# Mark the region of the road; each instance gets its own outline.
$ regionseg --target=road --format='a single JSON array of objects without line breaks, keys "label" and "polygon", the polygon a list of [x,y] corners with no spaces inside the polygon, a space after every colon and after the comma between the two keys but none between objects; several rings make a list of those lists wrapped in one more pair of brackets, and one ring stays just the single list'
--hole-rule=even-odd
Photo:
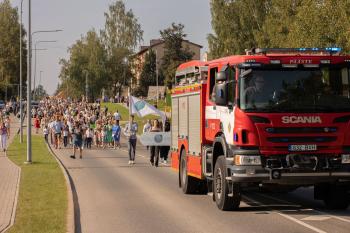
[{"label": "road", "polygon": [[350,232],[350,210],[330,212],[324,209],[322,202],[313,200],[313,190],[309,188],[302,188],[288,194],[270,194],[252,190],[244,193],[240,211],[225,212],[219,211],[209,195],[184,195],[178,187],[178,174],[169,167],[161,166],[157,168],[149,166],[148,153],[144,147],[138,146],[136,164],[132,166],[128,164],[126,144],[119,150],[108,149],[104,150],[84,150],[84,158],[74,160],[69,157],[71,150],[63,149],[55,151],[67,168],[74,183],[75,193],[77,201],[76,208],[76,214],[77,232],[91,233],[118,232],[140,232],[144,233],[175,232],[260,232],[276,233],[301,232]]}]

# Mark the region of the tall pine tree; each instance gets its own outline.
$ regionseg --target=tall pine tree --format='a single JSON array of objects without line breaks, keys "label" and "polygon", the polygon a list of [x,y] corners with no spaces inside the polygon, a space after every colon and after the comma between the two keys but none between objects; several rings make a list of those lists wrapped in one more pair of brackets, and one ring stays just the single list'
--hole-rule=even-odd
[{"label": "tall pine tree", "polygon": [[182,43],[186,35],[184,32],[184,24],[178,24],[172,23],[171,27],[161,31],[160,32],[162,40],[164,40],[165,44],[164,50],[165,48],[164,56],[162,60],[160,76],[163,76],[165,79],[164,84],[169,87],[171,87],[174,79],[176,70],[179,65],[184,62],[192,59],[193,53],[187,48],[183,48]]}]

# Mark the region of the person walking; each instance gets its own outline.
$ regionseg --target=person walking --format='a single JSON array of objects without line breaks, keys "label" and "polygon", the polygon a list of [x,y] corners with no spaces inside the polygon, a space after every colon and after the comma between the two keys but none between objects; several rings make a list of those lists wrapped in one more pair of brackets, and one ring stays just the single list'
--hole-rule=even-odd
[{"label": "person walking", "polygon": [[114,119],[120,121],[121,120],[121,116],[118,110],[114,113]]},{"label": "person walking", "polygon": [[86,147],[87,149],[91,149],[92,142],[93,138],[93,130],[92,128],[88,128],[86,131],[85,135],[86,137]]},{"label": "person walking", "polygon": [[48,137],[49,131],[47,126],[44,126],[43,128],[43,132],[46,143],[48,143]]},{"label": "person walking", "polygon": [[40,133],[39,132],[40,126],[40,120],[38,115],[35,117],[34,124],[36,134]]},{"label": "person walking", "polygon": [[[150,164],[153,166],[158,167],[159,159],[159,146],[153,146],[155,145],[151,146],[150,147]],[[150,131],[151,132],[161,132],[161,130],[160,125],[158,120],[154,120],[153,123],[152,127]]]},{"label": "person walking", "polygon": [[113,140],[114,142],[113,137],[112,126],[111,121],[107,121],[109,122],[107,126],[107,133],[108,147],[111,148],[112,146]]},{"label": "person walking", "polygon": [[121,147],[120,144],[120,136],[121,128],[119,124],[119,120],[115,120],[115,124],[112,127],[112,135],[114,142],[114,148],[115,150],[117,146],[119,148]]},{"label": "person walking", "polygon": [[103,149],[105,149],[107,144],[108,144],[108,140],[107,129],[107,125],[104,125],[102,129],[101,135],[102,139],[102,145]]},{"label": "person walking", "polygon": [[7,116],[4,122],[5,122],[5,125],[7,129],[8,135],[9,137],[10,135],[11,132],[10,131],[11,126],[9,125],[11,125],[11,121],[9,117],[10,116]]},{"label": "person walking", "polygon": [[81,159],[82,159],[83,141],[83,130],[79,124],[77,121],[75,128],[73,130],[73,155],[69,156],[74,159],[76,158],[75,153],[76,155],[76,150],[79,149],[80,160]]},{"label": "person walking", "polygon": [[5,152],[7,148],[7,140],[9,137],[9,130],[6,126],[5,122],[2,122],[0,126],[1,146],[1,150],[2,148],[3,152]]},{"label": "person walking", "polygon": [[56,116],[56,120],[54,121],[52,126],[54,131],[55,147],[56,149],[60,149],[60,142],[62,129],[63,127],[59,116]]},{"label": "person walking", "polygon": [[[152,127],[151,122],[152,121],[148,120],[147,121],[143,128],[143,134],[149,132],[150,132],[150,131]],[[147,150],[149,150],[149,146],[146,146]]]},{"label": "person walking", "polygon": [[[162,163],[165,165],[167,164],[168,155],[170,148],[170,146],[160,146],[160,155]],[[168,119],[167,118],[164,124],[164,132],[169,132],[171,128],[171,127],[170,123]]]},{"label": "person walking", "polygon": [[69,128],[66,122],[63,127],[63,143],[65,148],[66,148],[68,144]]},{"label": "person walking", "polygon": [[134,120],[134,115],[130,115],[130,120],[126,125],[124,132],[128,139],[128,146],[129,160],[129,164],[133,164],[135,163],[135,159],[136,149],[137,138],[136,133],[137,135],[138,126],[136,122]]}]

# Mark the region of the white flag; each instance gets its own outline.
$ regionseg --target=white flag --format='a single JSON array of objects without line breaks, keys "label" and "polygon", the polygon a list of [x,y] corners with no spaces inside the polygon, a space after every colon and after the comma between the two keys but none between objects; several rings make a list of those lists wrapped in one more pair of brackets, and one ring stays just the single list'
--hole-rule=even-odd
[{"label": "white flag", "polygon": [[153,114],[161,116],[164,121],[165,117],[165,114],[152,105],[143,100],[137,98],[133,96],[131,96],[130,101],[131,110],[131,114],[136,114],[140,117],[143,117],[150,114]]}]

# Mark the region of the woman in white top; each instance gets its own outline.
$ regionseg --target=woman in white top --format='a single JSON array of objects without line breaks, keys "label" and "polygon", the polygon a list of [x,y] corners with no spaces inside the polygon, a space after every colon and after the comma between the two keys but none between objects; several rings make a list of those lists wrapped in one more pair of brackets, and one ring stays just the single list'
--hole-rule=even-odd
[{"label": "woman in white top", "polygon": [[5,152],[7,148],[7,140],[9,136],[8,128],[6,127],[5,122],[2,122],[0,127],[1,143],[1,149]]}]

